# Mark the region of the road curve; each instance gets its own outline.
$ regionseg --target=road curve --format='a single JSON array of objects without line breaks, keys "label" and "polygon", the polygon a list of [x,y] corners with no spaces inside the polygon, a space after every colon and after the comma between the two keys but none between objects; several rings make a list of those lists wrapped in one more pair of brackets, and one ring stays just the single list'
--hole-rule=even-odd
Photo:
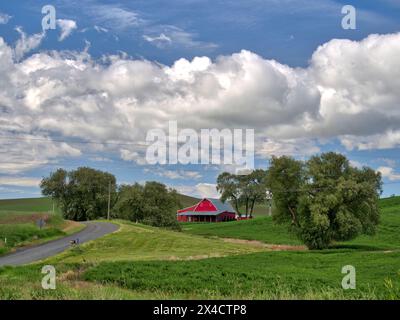
[{"label": "road curve", "polygon": [[0,266],[14,266],[26,264],[50,257],[62,252],[71,247],[70,242],[72,240],[79,239],[79,244],[96,239],[113,232],[119,229],[119,226],[115,224],[106,222],[83,222],[87,226],[79,232],[60,239],[55,240],[39,245],[18,250],[16,252],[0,257]]}]

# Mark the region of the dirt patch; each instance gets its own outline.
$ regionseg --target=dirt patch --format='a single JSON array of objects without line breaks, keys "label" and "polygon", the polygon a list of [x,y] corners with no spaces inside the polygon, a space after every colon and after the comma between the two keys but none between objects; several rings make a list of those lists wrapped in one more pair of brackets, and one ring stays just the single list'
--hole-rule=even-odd
[{"label": "dirt patch", "polygon": [[218,254],[204,254],[204,255],[186,256],[181,257],[175,256],[170,256],[166,258],[166,260],[173,261],[178,261],[197,260],[201,260],[205,259],[214,258],[226,257],[226,255]]},{"label": "dirt patch", "polygon": [[264,243],[260,241],[254,240],[237,239],[231,238],[222,238],[223,241],[231,243],[240,244],[244,244],[256,247],[266,248],[271,250],[274,251],[301,251],[308,250],[306,246],[302,245],[286,245],[270,244]]},{"label": "dirt patch", "polygon": [[93,286],[93,284],[85,281],[77,280],[67,280],[69,281],[65,281],[69,286],[75,289],[83,289],[92,288]]},{"label": "dirt patch", "polygon": [[15,224],[32,223],[36,223],[38,220],[43,219],[46,223],[49,219],[49,214],[43,213],[37,213],[35,214],[28,214],[30,215],[25,214],[21,215],[21,214],[11,214],[4,218],[0,219],[0,224]]}]

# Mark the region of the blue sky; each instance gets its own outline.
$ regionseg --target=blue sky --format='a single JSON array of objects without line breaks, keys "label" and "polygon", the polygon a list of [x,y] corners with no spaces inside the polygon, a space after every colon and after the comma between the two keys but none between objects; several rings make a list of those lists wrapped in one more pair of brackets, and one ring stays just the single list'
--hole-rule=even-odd
[{"label": "blue sky", "polygon": [[[338,151],[347,154],[355,166],[367,165],[382,170],[385,182],[384,195],[400,194],[400,127],[398,108],[400,98],[394,83],[400,79],[398,35],[400,28],[400,2],[395,0],[334,1],[330,0],[237,0],[105,1],[1,1],[0,6],[0,37],[4,39],[2,60],[10,51],[12,56],[2,71],[0,86],[5,94],[0,94],[0,137],[4,142],[0,151],[3,155],[0,166],[0,198],[32,197],[40,195],[36,181],[58,167],[70,169],[85,165],[109,171],[115,174],[120,182],[159,180],[185,193],[197,196],[213,196],[216,176],[226,168],[222,166],[184,165],[151,166],[143,163],[140,151],[126,145],[142,142],[145,131],[156,127],[163,127],[168,120],[178,120],[180,128],[202,129],[208,124],[213,128],[254,128],[257,136],[256,167],[266,167],[271,153],[288,154],[305,159],[315,152]],[[42,34],[42,6],[53,4],[59,22],[56,29]],[[342,6],[351,3],[357,10],[357,30],[344,30],[341,26]],[[231,77],[231,87],[213,92],[215,78],[223,85],[225,77]],[[150,79],[160,78],[161,84],[147,83]],[[243,74],[253,74],[254,84]],[[182,83],[170,79],[181,76]],[[333,38],[354,40],[337,42]],[[196,57],[207,57],[201,60],[192,61]]]},{"label": "blue sky", "polygon": [[[383,33],[398,32],[400,25],[400,7],[396,0],[328,1],[324,0],[276,1],[261,0],[239,1],[190,0],[154,1],[74,1],[33,1],[1,2],[1,10],[13,17],[9,24],[2,26],[2,36],[9,41],[15,41],[19,36],[14,29],[16,25],[21,25],[28,34],[41,32],[41,8],[47,4],[53,4],[57,10],[57,19],[71,19],[77,22],[80,31],[87,29],[87,32],[77,32],[61,44],[57,39],[57,30],[49,33],[46,39],[38,50],[51,49],[49,50],[81,49],[85,47],[85,39],[91,42],[91,54],[97,57],[108,53],[126,52],[133,57],[141,57],[169,64],[182,57],[190,59],[196,56],[205,55],[214,58],[221,54],[229,54],[247,49],[269,59],[274,59],[292,66],[306,66],[314,50],[320,45],[334,38],[345,38],[359,40],[372,33]],[[358,10],[358,28],[354,30],[344,30],[340,27],[342,18],[341,7],[346,4],[353,4]],[[169,36],[175,32],[180,32],[180,40],[172,46],[159,48],[145,40],[144,36],[156,37],[163,33]],[[107,34],[94,30],[95,25],[110,30]]]}]

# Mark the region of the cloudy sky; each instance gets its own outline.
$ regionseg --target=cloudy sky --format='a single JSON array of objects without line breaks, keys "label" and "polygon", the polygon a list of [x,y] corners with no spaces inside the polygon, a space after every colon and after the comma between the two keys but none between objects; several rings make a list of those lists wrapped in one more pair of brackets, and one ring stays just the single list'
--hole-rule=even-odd
[{"label": "cloudy sky", "polygon": [[[62,0],[56,1],[1,1],[0,9],[0,198],[34,197],[40,195],[38,181],[59,167],[71,169],[86,165],[114,173],[120,183],[142,182],[148,180],[159,180],[186,194],[198,196],[215,196],[215,178],[221,171],[233,169],[226,166],[198,165],[148,165],[144,158],[144,141],[148,130],[156,128],[166,129],[170,120],[177,120],[179,128],[254,129],[256,138],[256,167],[266,168],[269,156],[285,154],[304,159],[317,152],[336,151],[346,154],[355,166],[369,165],[383,174],[385,195],[400,194],[400,2],[396,0],[335,1],[331,0],[149,0],[127,1]],[[342,7],[351,3],[357,10],[357,30],[345,30],[341,27]],[[49,4],[56,8],[56,29],[42,31],[42,7]]]}]

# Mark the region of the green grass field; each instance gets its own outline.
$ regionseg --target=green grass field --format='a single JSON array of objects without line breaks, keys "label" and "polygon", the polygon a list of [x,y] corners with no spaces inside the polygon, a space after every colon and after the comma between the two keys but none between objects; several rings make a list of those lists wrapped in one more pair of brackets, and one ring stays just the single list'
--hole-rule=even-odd
[{"label": "green grass field", "polygon": [[273,223],[272,218],[267,216],[265,217],[257,217],[250,220],[235,221],[222,223],[216,223],[212,224],[208,223],[183,223],[182,226],[185,233],[201,235],[208,237],[235,238],[249,240],[256,240],[271,244],[279,244],[298,245],[302,243],[296,238],[296,236],[288,232],[288,226],[284,225],[277,225]]},{"label": "green grass field", "polygon": [[[288,227],[275,225],[270,218],[261,216],[249,221],[209,224],[184,224],[184,232],[175,232],[117,220],[121,227],[120,231],[83,245],[37,264],[14,268],[8,267],[0,268],[0,299],[7,299],[230,299],[400,299],[400,198],[381,199],[382,219],[377,234],[372,237],[361,236],[350,242],[333,244],[332,248],[320,251],[273,251],[257,242],[227,242],[220,238],[255,240],[270,244],[299,245],[298,240],[288,232]],[[40,286],[41,276],[40,269],[43,264],[53,264],[57,271],[57,290],[43,290]],[[340,284],[344,275],[340,272],[345,265],[355,266],[357,274],[357,288],[353,290],[343,290]]]},{"label": "green grass field", "polygon": [[[52,211],[52,202],[47,198],[41,198],[37,199],[24,199],[0,200],[0,255],[8,253],[19,247],[28,245],[37,244],[55,239],[80,230],[84,227],[78,223],[64,221],[56,207],[54,214]],[[40,218],[45,220],[45,225],[42,229],[38,227],[37,222]]]},{"label": "green grass field", "polygon": [[[288,232],[290,226],[284,225],[278,225],[273,222],[271,217],[265,216],[260,216],[250,220],[236,221],[220,224],[198,223],[184,223],[182,226],[185,233],[207,236],[208,237],[237,238],[249,240],[256,240],[273,244],[283,244],[296,245],[301,243],[294,235]],[[350,248],[369,250],[377,250],[400,249],[400,197],[393,197],[395,198],[381,199],[380,204],[382,214],[380,224],[377,232],[375,236],[361,236],[351,241],[334,244],[333,247],[338,248]]]},{"label": "green grass field", "polygon": [[108,261],[167,260],[200,259],[249,253],[250,252],[265,251],[265,248],[240,244],[227,243],[219,239],[209,239],[199,236],[186,234],[133,223],[125,221],[116,221],[120,226],[120,230],[114,233],[97,240],[81,246],[79,250],[65,252],[57,257],[49,259],[49,263],[57,262],[70,263],[79,263],[83,261],[93,264],[94,263]]},{"label": "green grass field", "polygon": [[179,194],[179,200],[182,207],[183,208],[189,207],[192,206],[200,201],[200,199],[192,197],[185,195]]},{"label": "green grass field", "polygon": [[[25,199],[14,199],[0,200],[0,212],[8,211],[29,212],[52,212],[53,208],[53,203],[51,199],[47,198],[27,198]],[[55,204],[55,212],[60,213],[58,208]]]},{"label": "green grass field", "polygon": [[[266,299],[279,297],[279,295],[296,298],[301,298],[313,292],[322,294],[339,293],[339,297],[356,298],[369,298],[388,299],[392,293],[400,299],[400,252],[387,253],[349,252],[267,252],[254,254],[190,261],[168,262],[163,261],[151,262],[117,262],[102,263],[87,270],[84,275],[85,280],[117,285],[125,289],[151,291],[157,289],[173,295],[174,293],[191,295],[195,298],[207,299],[211,295],[212,297],[233,299],[246,298]],[[341,287],[341,282],[343,275],[341,271],[342,267],[349,264],[357,269],[357,290],[344,291]]]}]

